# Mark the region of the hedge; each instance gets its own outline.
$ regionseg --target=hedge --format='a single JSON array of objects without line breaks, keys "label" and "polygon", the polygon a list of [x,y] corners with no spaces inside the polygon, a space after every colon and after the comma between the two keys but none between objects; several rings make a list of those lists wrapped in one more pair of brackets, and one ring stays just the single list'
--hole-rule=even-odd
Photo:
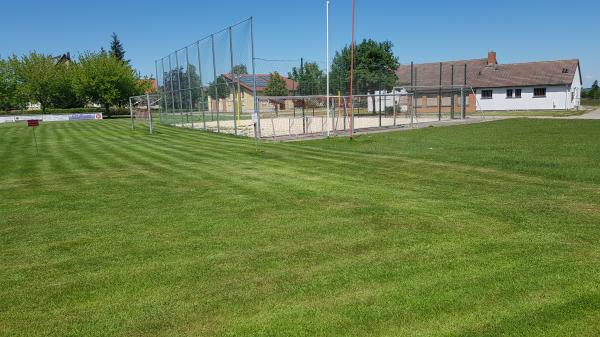
[{"label": "hedge", "polygon": [[[45,114],[68,114],[89,113],[104,113],[104,108],[77,108],[65,109],[51,108],[47,108]],[[41,110],[16,110],[14,111],[0,111],[0,115],[21,115],[40,114],[44,114]],[[110,115],[129,115],[130,113],[128,108],[110,108]]]}]

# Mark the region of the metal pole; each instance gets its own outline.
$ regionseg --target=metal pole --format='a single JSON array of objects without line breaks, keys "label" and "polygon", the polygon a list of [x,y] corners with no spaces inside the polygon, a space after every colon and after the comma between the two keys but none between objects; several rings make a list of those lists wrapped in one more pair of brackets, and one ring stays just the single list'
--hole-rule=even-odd
[{"label": "metal pole", "polygon": [[237,120],[236,116],[238,108],[237,103],[237,89],[235,85],[235,81],[234,64],[233,50],[232,35],[232,28],[231,25],[228,29],[229,40],[230,54],[230,62],[231,70],[233,85],[232,84],[233,89],[233,93],[232,98],[234,110],[233,115],[234,129],[234,133],[236,136],[238,132],[237,129]]},{"label": "metal pole", "polygon": [[[300,87],[300,95],[303,96],[304,88],[303,81],[302,81],[304,74],[304,65],[303,58],[301,58],[300,73],[299,83]],[[303,134],[307,133],[306,132],[306,126],[305,109],[306,101],[303,97],[302,100],[302,112]]]},{"label": "metal pole", "polygon": [[441,121],[442,115],[442,109],[441,105],[442,101],[441,97],[442,91],[442,62],[440,62],[439,79],[438,99],[438,120]]},{"label": "metal pole", "polygon": [[194,129],[194,124],[193,105],[192,84],[191,80],[190,69],[189,58],[189,54],[188,47],[185,47],[185,52],[187,71],[188,86],[189,100],[189,110],[188,115],[191,115],[191,128]]},{"label": "metal pole", "polygon": [[162,101],[160,98],[162,97],[161,92],[160,85],[158,79],[158,62],[159,61],[155,60],[155,71],[156,75],[155,77],[157,85],[157,91],[159,98],[159,121],[161,118],[162,105]]},{"label": "metal pole", "polygon": [[[462,114],[461,118],[464,119],[466,118],[466,96],[463,88],[463,93],[462,97],[463,103],[461,114]],[[464,86],[466,90],[467,82],[467,64],[465,64],[464,67]]]},{"label": "metal pole", "polygon": [[352,0],[352,35],[351,58],[350,81],[350,116],[349,121],[350,125],[349,130],[349,136],[351,141],[353,138],[353,131],[354,127],[353,118],[354,113],[353,112],[354,107],[353,98],[353,88],[354,66],[355,40],[355,0]]},{"label": "metal pole", "polygon": [[465,111],[465,107],[464,102],[465,104],[465,97],[464,88],[465,87],[461,88],[461,100],[462,104],[461,111],[461,119],[464,119]]},{"label": "metal pole", "polygon": [[148,94],[146,94],[147,106],[148,118],[149,126],[149,130],[150,134],[153,134],[152,113],[151,115],[151,102],[150,95]]},{"label": "metal pole", "polygon": [[129,106],[131,122],[131,129],[134,130],[135,130],[134,119],[133,109],[131,97],[129,99]]},{"label": "metal pole", "polygon": [[392,89],[392,94],[393,112],[393,126],[396,126],[397,115],[396,106],[396,100],[397,96],[396,91],[395,89]]},{"label": "metal pole", "polygon": [[220,123],[219,112],[220,110],[219,106],[218,85],[217,77],[216,62],[215,48],[214,39],[214,34],[212,34],[211,37],[212,53],[213,67],[215,94],[216,107],[217,119],[217,130],[218,134],[220,131]]},{"label": "metal pole", "polygon": [[37,140],[36,131],[35,131],[37,127],[34,126],[33,129],[34,139],[36,150],[36,154],[39,155],[39,152]]},{"label": "metal pole", "polygon": [[172,118],[176,111],[175,104],[175,98],[173,80],[173,73],[172,66],[171,57],[169,56],[169,80],[171,88],[172,104],[172,111],[171,116]]},{"label": "metal pole", "polygon": [[180,72],[181,72],[179,64],[178,52],[175,52],[175,58],[177,70],[176,72],[177,74],[178,94],[179,98],[179,106],[180,112],[181,122],[183,125],[183,105],[182,94],[181,83]]},{"label": "metal pole", "polygon": [[199,40],[197,43],[197,50],[198,66],[199,82],[200,80],[199,88],[200,94],[199,109],[202,115],[203,129],[206,130],[206,126],[205,111],[203,108],[204,100],[204,88],[202,79],[201,58]]},{"label": "metal pole", "polygon": [[451,119],[453,119],[456,117],[454,116],[455,110],[454,106],[455,102],[454,91],[453,85],[454,87],[454,64],[452,64],[451,67]]},{"label": "metal pole", "polygon": [[328,0],[326,2],[326,60],[327,64],[326,68],[327,76],[327,82],[326,86],[327,94],[327,116],[330,120],[330,126],[328,127],[327,134],[328,138],[330,135],[330,131],[333,131],[334,126],[333,125],[333,116],[331,115],[330,102],[330,67],[329,44],[329,19],[330,1]]},{"label": "metal pole", "polygon": [[250,18],[251,38],[251,44],[252,66],[253,84],[254,106],[254,112],[256,116],[255,128],[256,128],[255,132],[255,136],[257,141],[257,147],[258,145],[258,140],[261,136],[261,121],[257,95],[256,72],[255,57],[254,40],[253,17]]},{"label": "metal pole", "polygon": [[411,61],[411,80],[410,84],[411,82],[411,87],[415,86],[414,85],[414,62]]}]

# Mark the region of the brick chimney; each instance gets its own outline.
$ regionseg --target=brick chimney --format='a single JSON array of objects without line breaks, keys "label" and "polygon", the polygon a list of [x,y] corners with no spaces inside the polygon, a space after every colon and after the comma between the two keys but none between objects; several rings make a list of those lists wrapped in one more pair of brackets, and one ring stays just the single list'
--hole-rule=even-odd
[{"label": "brick chimney", "polygon": [[488,53],[488,57],[487,64],[488,66],[497,65],[497,59],[496,52],[492,51],[491,51],[489,52]]}]

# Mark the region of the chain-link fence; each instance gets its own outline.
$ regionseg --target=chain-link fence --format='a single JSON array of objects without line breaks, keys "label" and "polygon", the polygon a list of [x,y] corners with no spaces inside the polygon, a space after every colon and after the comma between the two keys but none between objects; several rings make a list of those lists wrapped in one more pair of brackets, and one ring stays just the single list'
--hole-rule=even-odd
[{"label": "chain-link fence", "polygon": [[260,134],[265,138],[292,138],[308,136],[329,135],[341,134],[348,130],[363,131],[400,127],[418,127],[425,124],[464,118],[467,110],[468,98],[468,88],[462,87],[450,88],[422,88],[396,89],[390,92],[379,92],[369,95],[358,95],[352,96],[352,105],[350,96],[329,96],[329,114],[327,108],[327,96],[323,95],[306,96],[258,97],[261,123]]},{"label": "chain-link fence", "polygon": [[167,56],[156,61],[156,69],[159,96],[161,96],[159,114],[161,123],[181,127],[200,129],[217,132],[248,135],[254,127],[251,117],[255,109],[255,103],[257,80],[255,76],[253,34],[253,18],[246,20],[210,35]]}]

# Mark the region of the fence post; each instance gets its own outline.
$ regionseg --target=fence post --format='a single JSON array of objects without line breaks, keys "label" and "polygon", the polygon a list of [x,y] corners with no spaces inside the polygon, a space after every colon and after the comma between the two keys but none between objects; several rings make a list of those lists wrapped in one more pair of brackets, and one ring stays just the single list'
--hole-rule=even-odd
[{"label": "fence post", "polygon": [[147,106],[148,117],[149,127],[150,134],[153,134],[153,125],[151,109],[151,102],[150,95],[148,94],[146,94]]},{"label": "fence post", "polygon": [[461,100],[462,104],[461,111],[461,119],[465,119],[465,97],[464,88],[461,88]]},{"label": "fence post", "polygon": [[129,106],[131,122],[131,126],[132,130],[135,130],[134,118],[132,102],[131,97],[129,99]]}]

